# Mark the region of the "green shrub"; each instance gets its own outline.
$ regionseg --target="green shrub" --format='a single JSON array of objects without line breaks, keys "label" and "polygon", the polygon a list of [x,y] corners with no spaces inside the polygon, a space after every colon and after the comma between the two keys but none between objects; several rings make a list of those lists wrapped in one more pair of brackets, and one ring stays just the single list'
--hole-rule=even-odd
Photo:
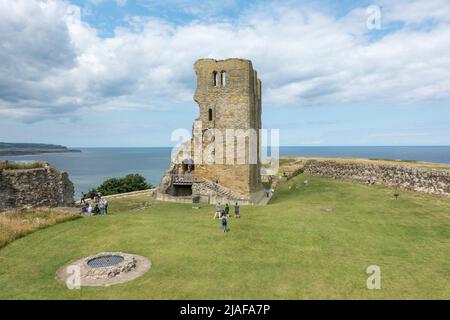
[{"label": "green shrub", "polygon": [[145,178],[138,174],[128,174],[127,176],[120,178],[111,178],[106,180],[98,187],[90,190],[87,194],[87,198],[93,198],[97,192],[101,192],[102,195],[111,195],[149,189],[153,187],[151,184],[147,183]]}]

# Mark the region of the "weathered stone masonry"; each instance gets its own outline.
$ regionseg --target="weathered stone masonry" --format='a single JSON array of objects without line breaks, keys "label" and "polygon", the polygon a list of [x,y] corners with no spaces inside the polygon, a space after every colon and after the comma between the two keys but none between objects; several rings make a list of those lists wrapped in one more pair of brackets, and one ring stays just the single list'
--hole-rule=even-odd
[{"label": "weathered stone masonry", "polygon": [[[197,120],[201,120],[203,133],[209,129],[216,129],[220,131],[225,139],[226,129],[239,129],[244,130],[253,129],[257,131],[261,128],[261,82],[252,66],[251,61],[243,59],[228,59],[224,60],[200,59],[194,65],[197,78],[197,85],[194,100],[199,104],[200,115]],[[258,158],[257,164],[249,164],[248,157],[245,164],[236,164],[232,165],[226,164],[215,164],[211,165],[203,164],[196,166],[195,175],[211,181],[218,180],[222,186],[229,188],[245,196],[249,196],[261,188],[260,169],[260,162]],[[257,135],[257,154],[259,158],[259,135]],[[249,148],[248,140],[244,147]]]},{"label": "weathered stone masonry", "polygon": [[45,163],[43,168],[30,169],[24,170],[0,170],[0,209],[28,207],[61,207],[74,205],[74,188],[72,183],[69,179],[67,173],[58,171]]},{"label": "weathered stone masonry", "polygon": [[392,187],[397,187],[413,191],[450,196],[450,171],[429,169],[411,166],[382,164],[352,163],[338,162],[330,160],[307,160],[304,165],[303,172],[310,175],[315,175],[329,178],[349,180],[366,184],[369,179],[376,184],[380,184]]},{"label": "weathered stone masonry", "polygon": [[[186,175],[186,165],[171,163],[161,181],[157,194],[157,199],[169,201],[189,201],[189,197],[199,198],[201,202],[230,201],[236,200],[243,204],[250,204],[257,203],[263,195],[260,171],[260,140],[259,131],[261,127],[261,82],[258,78],[250,60],[233,58],[225,60],[201,59],[194,64],[197,82],[194,98],[198,105],[200,113],[193,126],[192,140],[188,143],[191,147],[191,154],[178,161],[189,161],[192,171],[188,170],[190,178]],[[232,142],[235,146],[234,163],[230,164],[227,160],[225,151],[221,162],[208,163],[203,156],[196,152],[199,148],[205,152],[214,140],[214,157],[220,157],[216,147],[220,141],[214,137],[211,141],[207,137],[207,133],[213,130],[221,134],[223,138],[223,151],[227,141],[227,129],[238,130],[251,134],[255,132],[255,146],[256,161],[250,161],[249,153],[250,147],[250,140],[246,138],[245,143]],[[245,164],[238,163],[238,154],[245,155]],[[201,131],[198,136],[196,125],[201,123]],[[186,183],[181,184],[180,179]]]}]

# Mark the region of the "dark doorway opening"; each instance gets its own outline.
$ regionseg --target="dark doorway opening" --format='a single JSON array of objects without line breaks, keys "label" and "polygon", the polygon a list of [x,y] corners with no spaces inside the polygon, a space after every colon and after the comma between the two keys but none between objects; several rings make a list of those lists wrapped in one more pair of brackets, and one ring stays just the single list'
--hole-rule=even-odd
[{"label": "dark doorway opening", "polygon": [[192,194],[192,186],[190,185],[174,185],[173,188],[173,196],[191,196]]}]

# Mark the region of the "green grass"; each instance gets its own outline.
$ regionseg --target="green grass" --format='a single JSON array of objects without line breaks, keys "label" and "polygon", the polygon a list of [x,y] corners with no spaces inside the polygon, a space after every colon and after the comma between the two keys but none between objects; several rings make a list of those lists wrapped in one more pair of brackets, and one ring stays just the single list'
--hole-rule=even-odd
[{"label": "green grass", "polygon": [[[163,203],[140,209],[148,197],[138,197],[113,200],[110,205],[111,215],[87,217],[46,228],[13,242],[0,250],[0,298],[37,299],[310,299],[320,298],[365,299],[408,299],[425,298],[450,299],[450,200],[447,198],[402,191],[398,200],[393,199],[394,190],[379,186],[369,186],[300,175],[276,191],[273,201],[269,206],[242,207],[241,220],[230,219],[230,233],[222,234],[218,220],[213,220],[213,207],[206,205],[194,210],[191,205]],[[120,251],[144,255],[152,261],[152,268],[143,276],[128,283],[101,288],[83,288],[79,290],[69,290],[55,280],[55,271],[67,262],[102,251]],[[368,265],[377,265],[381,267],[382,290],[367,290],[366,285]],[[304,178],[309,180],[308,187],[303,184]],[[325,211],[331,207],[331,213]]]}]

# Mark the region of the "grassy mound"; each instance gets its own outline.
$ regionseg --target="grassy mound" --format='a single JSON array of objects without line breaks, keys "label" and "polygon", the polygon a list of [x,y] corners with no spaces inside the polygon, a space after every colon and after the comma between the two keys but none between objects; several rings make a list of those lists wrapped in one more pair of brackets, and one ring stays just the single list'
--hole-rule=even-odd
[{"label": "grassy mound", "polygon": [[45,165],[41,162],[18,162],[4,161],[0,161],[0,169],[7,170],[17,170],[32,169],[43,168],[44,166]]},{"label": "grassy mound", "polygon": [[[111,200],[109,216],[87,217],[40,230],[13,242],[0,251],[0,298],[77,299],[285,299],[339,298],[348,299],[397,298],[427,298],[450,299],[450,202],[448,198],[402,191],[398,199],[394,199],[392,189],[380,186],[369,186],[300,175],[276,191],[272,202],[269,206],[241,207],[241,219],[230,219],[230,233],[221,233],[219,222],[213,219],[213,207],[205,205],[196,210],[190,205],[170,203],[149,203],[149,198],[142,196]],[[66,263],[102,251],[119,251],[143,255],[152,261],[152,269],[145,275],[131,282],[104,288],[83,288],[79,290],[69,290],[54,280],[56,270]],[[381,269],[381,290],[369,290],[366,286],[368,275],[365,270],[371,265],[378,265]],[[306,185],[302,182],[306,179],[310,182]]]},{"label": "grassy mound", "polygon": [[13,241],[37,230],[62,222],[75,219],[80,217],[57,209],[30,209],[25,211],[11,210],[0,212],[0,248]]}]

